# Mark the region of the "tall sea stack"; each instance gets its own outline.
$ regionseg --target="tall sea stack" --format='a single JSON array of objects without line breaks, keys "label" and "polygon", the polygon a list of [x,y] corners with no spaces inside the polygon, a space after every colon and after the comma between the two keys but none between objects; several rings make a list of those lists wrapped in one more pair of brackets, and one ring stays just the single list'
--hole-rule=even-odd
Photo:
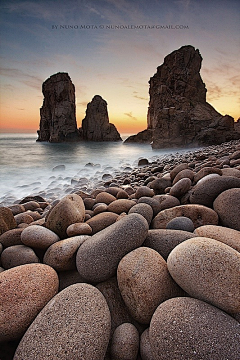
[{"label": "tall sea stack", "polygon": [[147,119],[147,130],[136,135],[127,140],[127,142],[137,142],[141,141],[144,134],[144,139],[151,140],[153,148],[183,147],[194,145],[212,145],[239,138],[239,134],[234,129],[234,119],[228,115],[223,116],[214,109],[210,104],[206,102],[206,88],[200,74],[202,59],[200,52],[192,46],[188,45],[174,51],[165,57],[163,64],[157,68],[156,74],[150,78],[149,85],[149,92],[150,98]]},{"label": "tall sea stack", "polygon": [[117,141],[121,140],[120,135],[115,126],[109,122],[108,112],[107,107],[107,103],[100,95],[95,95],[90,103],[88,103],[86,111],[86,115],[82,122],[82,131],[83,139],[89,141]]},{"label": "tall sea stack", "polygon": [[68,74],[69,73],[58,73],[53,75],[44,82],[42,86],[42,92],[44,96],[43,104],[40,110],[40,128],[38,132],[38,137],[37,141],[62,142],[67,141],[77,141],[81,138],[77,128],[75,98],[75,88]]}]

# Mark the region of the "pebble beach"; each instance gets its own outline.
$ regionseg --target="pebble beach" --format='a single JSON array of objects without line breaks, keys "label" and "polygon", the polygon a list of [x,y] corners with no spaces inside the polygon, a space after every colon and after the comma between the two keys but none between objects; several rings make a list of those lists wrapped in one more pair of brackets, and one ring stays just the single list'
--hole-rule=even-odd
[{"label": "pebble beach", "polygon": [[[152,159],[146,158],[138,159],[135,167],[127,165],[117,172],[105,171],[97,182],[90,182],[87,175],[73,179],[65,194],[45,191],[9,202],[12,196],[0,208],[0,360],[80,359],[93,360],[161,360],[169,359],[238,360],[240,350],[240,141],[236,140],[218,145]],[[85,167],[90,169],[96,165],[90,163]],[[56,173],[64,168],[55,168]]]}]

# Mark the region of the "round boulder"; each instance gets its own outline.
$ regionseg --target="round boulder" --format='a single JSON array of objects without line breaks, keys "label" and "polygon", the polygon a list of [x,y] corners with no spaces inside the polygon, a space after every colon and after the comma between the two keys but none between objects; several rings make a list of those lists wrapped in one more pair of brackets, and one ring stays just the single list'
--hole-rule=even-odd
[{"label": "round boulder", "polygon": [[9,208],[5,207],[1,207],[0,210],[0,235],[4,233],[9,230],[13,229],[17,227],[17,224],[12,212]]},{"label": "round boulder", "polygon": [[33,249],[27,246],[23,245],[16,245],[7,248],[2,252],[1,257],[1,262],[4,269],[8,269],[21,265],[32,263],[39,263],[39,260]]},{"label": "round boulder", "polygon": [[221,226],[211,225],[207,225],[199,227],[194,231],[195,236],[200,237],[198,236],[210,238],[220,241],[231,247],[239,252],[240,252],[240,232],[236,230],[229,228]]},{"label": "round boulder", "polygon": [[44,263],[52,267],[57,271],[63,271],[72,270],[76,269],[76,253],[80,245],[81,245],[90,237],[86,235],[84,236],[77,236],[65,239],[57,242],[51,245],[47,250],[44,255],[43,262]]},{"label": "round boulder", "polygon": [[94,234],[98,232],[115,223],[118,217],[118,214],[111,212],[103,212],[92,217],[91,219],[87,220],[86,224],[90,226],[92,230],[92,234]]},{"label": "round boulder", "polygon": [[92,233],[92,228],[86,223],[74,223],[76,224],[72,224],[67,228],[66,232],[69,237],[71,237],[81,235],[91,235]]},{"label": "round boulder", "polygon": [[193,232],[194,230],[194,226],[193,222],[190,218],[182,216],[181,217],[177,217],[169,221],[166,226],[166,229],[179,230],[187,231],[189,232]]},{"label": "round boulder", "polygon": [[140,340],[140,349],[141,359],[144,360],[153,360],[153,356],[150,342],[149,335],[149,328],[147,328],[142,334]]},{"label": "round boulder", "polygon": [[97,288],[85,283],[69,286],[56,295],[45,307],[33,322],[24,335],[19,344],[14,356],[14,360],[27,359],[33,359],[38,360],[47,359],[54,359],[63,360],[67,359],[96,360],[103,360],[106,352],[109,340],[111,323],[110,314],[105,298]]},{"label": "round boulder", "polygon": [[214,209],[217,213],[220,219],[221,224],[230,228],[240,231],[240,188],[232,188],[221,193],[215,200],[213,204]]},{"label": "round boulder", "polygon": [[105,229],[97,233],[85,241],[83,245],[78,249],[76,260],[77,268],[79,272],[87,281],[98,282],[104,281],[113,276],[116,272],[119,261],[129,252],[142,245],[147,235],[148,228],[148,224],[145,218],[139,214],[131,214],[124,217],[115,223],[109,226]]},{"label": "round boulder", "polygon": [[191,219],[196,229],[199,226],[210,224],[217,225],[218,223],[218,215],[214,210],[202,205],[186,204],[188,205],[182,205],[167,209],[163,210],[157,214],[157,216],[153,219],[152,224],[153,229],[161,228],[165,228],[169,221],[177,217],[183,216]]},{"label": "round boulder", "polygon": [[171,187],[169,194],[177,198],[181,198],[184,194],[188,192],[188,191],[191,187],[192,182],[191,181],[189,178],[183,178],[179,180]]},{"label": "round boulder", "polygon": [[17,245],[21,245],[23,244],[21,240],[21,234],[23,230],[24,229],[18,228],[10,230],[9,230],[0,235],[0,241],[2,244],[4,248],[11,246]]},{"label": "round boulder", "polygon": [[96,199],[95,199],[97,203],[104,203],[108,205],[112,202],[116,200],[116,197],[112,195],[111,194],[104,191],[100,193],[96,196]]},{"label": "round boulder", "polygon": [[4,342],[21,338],[24,333],[37,315],[48,302],[58,291],[59,282],[57,274],[53,268],[43,264],[26,264],[1,272],[0,277],[0,342]]},{"label": "round boulder", "polygon": [[52,231],[42,226],[35,225],[31,225],[23,230],[21,234],[21,239],[22,243],[33,248],[46,249],[51,245],[56,242],[60,240],[59,236]]},{"label": "round boulder", "polygon": [[111,212],[118,214],[125,212],[127,213],[130,209],[130,208],[136,204],[136,202],[132,200],[126,199],[119,199],[112,202],[108,205],[108,211]]},{"label": "round boulder", "polygon": [[154,195],[154,191],[147,186],[140,186],[137,190],[135,194],[135,198],[138,199],[142,197],[153,197]]},{"label": "round boulder", "polygon": [[150,226],[153,216],[153,211],[152,207],[148,204],[144,203],[140,203],[135,205],[129,210],[129,214],[133,213],[137,213],[143,216],[147,221]]},{"label": "round boulder", "polygon": [[123,299],[134,319],[143,324],[148,324],[155,310],[160,303],[174,296],[179,296],[181,292],[178,286],[172,279],[168,271],[166,262],[159,253],[152,249],[145,247],[139,247],[123,257],[118,266],[117,275],[118,285]]},{"label": "round boulder", "polygon": [[149,337],[154,360],[185,359],[194,359],[215,360],[224,359],[239,360],[239,346],[240,334],[239,323],[233,318],[217,308],[197,299],[184,297],[170,299],[159,305],[153,316],[150,324]]},{"label": "round boulder", "polygon": [[216,240],[203,237],[196,237],[183,242],[173,249],[169,255],[167,261],[168,270],[173,278],[178,284],[184,290],[191,296],[210,303],[229,313],[236,313],[240,311],[240,289],[239,285],[240,273],[240,253],[228,246]]},{"label": "round boulder", "polygon": [[139,335],[138,331],[134,325],[130,323],[124,323],[117,327],[113,335],[111,345],[111,352],[112,360],[136,360],[137,358],[139,346]]},{"label": "round boulder", "polygon": [[62,239],[67,238],[66,230],[69,225],[79,222],[83,222],[85,217],[85,207],[82,198],[76,194],[72,194],[64,197],[58,204],[53,207],[48,216],[46,223],[46,227],[54,232]]},{"label": "round boulder", "polygon": [[233,177],[229,176],[214,176],[202,181],[195,185],[192,192],[190,196],[190,202],[193,204],[199,204],[211,207],[213,206],[213,203],[217,196],[224,191],[231,188],[240,188],[240,178]]}]

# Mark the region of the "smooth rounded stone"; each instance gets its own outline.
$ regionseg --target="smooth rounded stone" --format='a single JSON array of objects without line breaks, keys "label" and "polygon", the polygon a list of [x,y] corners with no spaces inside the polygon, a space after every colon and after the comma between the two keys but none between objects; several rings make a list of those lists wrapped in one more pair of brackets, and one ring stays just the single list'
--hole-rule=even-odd
[{"label": "smooth rounded stone", "polygon": [[93,210],[93,215],[95,215],[99,214],[103,212],[106,212],[108,209],[108,205],[107,205],[104,203],[98,203],[94,205]]},{"label": "smooth rounded stone", "polygon": [[86,198],[82,201],[84,201],[85,209],[88,210],[92,210],[93,207],[96,203],[95,199],[91,198]]},{"label": "smooth rounded stone", "polygon": [[168,268],[170,273],[173,278],[179,285],[183,289],[191,296],[210,303],[215,306],[229,313],[236,313],[240,311],[240,289],[239,285],[240,271],[240,253],[225,244],[213,239],[202,237],[196,237],[185,241],[174,248],[168,257],[167,262]]},{"label": "smooth rounded stone", "polygon": [[149,328],[147,328],[142,334],[140,338],[140,353],[142,360],[153,360],[153,356],[150,342],[149,335]]},{"label": "smooth rounded stone", "polygon": [[119,187],[113,186],[115,187],[110,187],[105,190],[105,192],[106,192],[114,196],[115,197],[116,197],[118,193],[121,189]]},{"label": "smooth rounded stone", "polygon": [[0,342],[10,341],[21,338],[24,333],[36,316],[48,302],[58,291],[59,282],[57,274],[53,268],[43,264],[25,264],[5,271],[0,274]]},{"label": "smooth rounded stone", "polygon": [[212,225],[207,225],[199,227],[194,231],[195,236],[199,237],[199,236],[211,238],[219,241],[222,242],[231,247],[239,252],[240,252],[240,231],[235,230],[227,227]]},{"label": "smooth rounded stone", "polygon": [[29,201],[24,203],[24,207],[26,211],[31,210],[29,211],[34,211],[38,208],[40,207],[39,203],[35,201]]},{"label": "smooth rounded stone", "polygon": [[137,358],[139,347],[139,335],[138,331],[134,325],[130,323],[123,323],[117,327],[113,335],[111,345],[111,352],[112,360],[136,360]]},{"label": "smooth rounded stone", "polygon": [[182,178],[173,185],[170,190],[169,194],[177,198],[181,198],[182,196],[188,192],[191,187],[192,182],[191,181],[189,178]]},{"label": "smooth rounded stone", "polygon": [[236,159],[234,160],[239,159],[240,159],[240,150],[235,151],[233,154],[230,155],[230,159]]},{"label": "smooth rounded stone", "polygon": [[62,239],[67,238],[66,230],[68,226],[74,223],[80,222],[84,222],[85,214],[85,209],[83,201],[80,196],[75,194],[67,195],[57,204],[53,207],[48,216],[46,223],[46,227],[54,232]]},{"label": "smooth rounded stone", "polygon": [[128,194],[125,190],[121,190],[117,193],[116,198],[119,199],[128,199],[129,195]]},{"label": "smooth rounded stone", "polygon": [[220,219],[220,224],[236,230],[240,231],[240,188],[232,188],[221,193],[215,200],[213,204],[214,209],[217,213]]},{"label": "smooth rounded stone", "polygon": [[16,221],[17,225],[19,225],[23,223],[25,224],[29,224],[33,222],[34,221],[33,217],[26,212],[25,212],[14,216],[14,217]]},{"label": "smooth rounded stone", "polygon": [[8,269],[21,265],[33,263],[40,263],[39,259],[32,248],[29,247],[24,245],[14,245],[16,246],[11,246],[3,250],[2,254],[1,255],[1,262],[4,269]]},{"label": "smooth rounded stone", "polygon": [[156,216],[161,209],[159,202],[155,199],[154,198],[146,197],[142,197],[138,200],[138,204],[145,203],[143,204],[147,204],[151,206],[153,211],[153,216]]},{"label": "smooth rounded stone", "polygon": [[166,209],[174,207],[180,205],[180,200],[175,197],[171,195],[166,194],[164,195],[157,195],[152,199],[156,199],[159,202],[160,206],[160,211]]},{"label": "smooth rounded stone", "polygon": [[120,214],[123,212],[128,212],[132,206],[136,205],[136,202],[132,200],[126,199],[119,199],[114,201],[108,205],[108,211],[111,212],[118,214]]},{"label": "smooth rounded stone", "polygon": [[123,323],[128,322],[130,322],[139,327],[139,326],[132,317],[129,312],[122,298],[118,285],[116,277],[115,277],[110,278],[110,279],[100,283],[95,286],[101,291],[105,298],[107,302],[111,315],[111,336],[112,336],[116,328]]},{"label": "smooth rounded stone", "polygon": [[150,323],[151,318],[158,305],[162,302],[172,297],[181,295],[181,291],[178,286],[171,277],[167,268],[167,263],[157,251],[147,247],[140,247],[132,251],[122,258],[118,265],[117,274],[118,285],[123,299],[126,305],[134,319],[141,323],[146,324]]},{"label": "smooth rounded stone", "polygon": [[26,214],[31,216],[32,217],[34,221],[36,221],[42,218],[41,214],[37,211],[29,211],[29,209],[26,213]]},{"label": "smooth rounded stone", "polygon": [[135,198],[138,199],[142,197],[153,197],[154,195],[154,191],[147,186],[140,186],[137,190],[135,194]]},{"label": "smooth rounded stone", "polygon": [[190,202],[193,203],[204,205],[209,207],[213,207],[213,202],[219,194],[228,189],[233,188],[240,188],[240,178],[233,177],[229,176],[217,176],[215,177],[206,179],[206,181],[203,181],[195,186],[190,196]]},{"label": "smooth rounded stone", "polygon": [[201,179],[208,175],[213,174],[217,174],[221,176],[222,174],[222,170],[216,167],[204,167],[196,173],[194,177],[194,182],[196,183]]},{"label": "smooth rounded stone", "polygon": [[85,283],[72,285],[63,290],[54,297],[45,307],[32,323],[21,340],[13,358],[14,360],[31,359],[39,360],[46,359],[54,359],[63,360],[67,359],[86,360],[103,360],[106,352],[109,340],[111,322],[110,313],[105,298],[97,288]]},{"label": "smooth rounded stone", "polygon": [[153,216],[153,210],[151,206],[147,204],[143,203],[139,203],[135,205],[130,209],[128,214],[135,213],[137,213],[143,216],[147,221],[149,225],[150,226]]},{"label": "smooth rounded stone", "polygon": [[5,207],[0,207],[0,235],[4,233],[9,230],[13,229],[17,227],[17,224],[12,212],[9,208]]},{"label": "smooth rounded stone", "polygon": [[182,216],[181,217],[177,217],[169,221],[166,226],[166,229],[179,230],[181,230],[189,232],[193,232],[194,230],[194,226],[193,222],[190,218]]},{"label": "smooth rounded stone", "polygon": [[84,283],[87,281],[81,277],[77,270],[70,270],[68,271],[63,271],[58,273],[59,281],[59,292],[71,285],[78,283]]},{"label": "smooth rounded stone", "polygon": [[111,212],[104,212],[94,216],[90,219],[86,221],[86,224],[90,226],[92,230],[92,234],[95,234],[100,231],[115,223],[118,217],[118,214]]},{"label": "smooth rounded stone", "polygon": [[42,226],[36,225],[31,225],[24,229],[23,230],[21,234],[21,240],[24,245],[40,249],[46,249],[54,243],[60,240],[59,236],[52,231]]},{"label": "smooth rounded stone", "polygon": [[239,360],[239,348],[240,334],[239,323],[229,315],[213,306],[197,299],[183,297],[168,300],[159,305],[152,318],[149,331],[149,337],[154,360],[184,359],[215,360],[224,359]]},{"label": "smooth rounded stone", "polygon": [[191,180],[191,183],[194,178],[195,173],[190,169],[185,169],[181,171],[180,171],[175,177],[172,183],[174,185],[180,180],[184,178],[187,178]]},{"label": "smooth rounded stone", "polygon": [[188,168],[188,163],[182,163],[178,165],[173,168],[170,172],[170,176],[171,180],[175,180],[174,179],[179,172]]},{"label": "smooth rounded stone", "polygon": [[209,224],[216,225],[218,224],[218,214],[214,210],[202,205],[194,204],[188,204],[186,205],[182,205],[178,206],[168,209],[163,210],[157,214],[157,216],[153,219],[152,224],[152,229],[158,229],[162,228],[165,229],[168,222],[177,217],[181,217],[182,216],[187,217],[191,219],[193,223],[195,228],[200,226]]},{"label": "smooth rounded stone", "polygon": [[116,200],[116,197],[112,195],[111,194],[104,191],[100,193],[96,196],[96,199],[95,199],[97,203],[104,203],[108,205],[112,202]]},{"label": "smooth rounded stone", "polygon": [[240,178],[240,170],[239,170],[235,168],[223,168],[222,171],[222,175],[225,176],[230,176]]},{"label": "smooth rounded stone", "polygon": [[91,235],[92,233],[92,229],[89,224],[85,223],[74,223],[76,224],[72,224],[67,228],[66,232],[69,237],[71,237],[81,235]]},{"label": "smooth rounded stone", "polygon": [[150,188],[153,189],[155,195],[162,194],[164,194],[166,188],[171,187],[172,183],[171,184],[171,180],[164,178],[158,178],[149,183]]},{"label": "smooth rounded stone", "polygon": [[12,211],[12,212],[14,216],[20,213],[22,213],[26,211],[23,205],[19,204],[15,204],[7,207]]},{"label": "smooth rounded stone", "polygon": [[144,158],[140,159],[138,161],[138,166],[144,166],[149,164],[149,163],[148,159]]},{"label": "smooth rounded stone", "polygon": [[43,263],[44,263],[52,267],[57,271],[61,271],[74,270],[76,269],[76,254],[78,249],[90,236],[85,235],[83,236],[76,236],[59,241],[51,245],[47,250],[43,258]]},{"label": "smooth rounded stone", "polygon": [[0,242],[3,246],[5,248],[11,246],[17,245],[21,245],[23,244],[21,240],[21,234],[23,230],[24,229],[17,228],[15,229],[9,230],[0,235]]},{"label": "smooth rounded stone", "polygon": [[115,275],[119,261],[129,252],[142,245],[147,235],[148,229],[148,224],[145,218],[139,214],[130,214],[99,232],[88,239],[84,243],[78,250],[76,260],[77,268],[81,276],[83,276],[87,281],[98,282],[104,281]]}]

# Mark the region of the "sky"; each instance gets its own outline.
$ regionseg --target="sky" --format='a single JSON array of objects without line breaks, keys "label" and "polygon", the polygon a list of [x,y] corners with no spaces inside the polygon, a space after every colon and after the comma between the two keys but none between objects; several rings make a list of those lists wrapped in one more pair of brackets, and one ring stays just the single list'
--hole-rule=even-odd
[{"label": "sky", "polygon": [[58,0],[22,1],[0,0],[0,132],[36,132],[39,127],[40,111],[43,102],[42,83],[52,75],[58,72],[67,72],[75,86],[77,123],[79,128],[85,115],[86,107],[95,95],[100,95],[107,101],[110,122],[115,124],[120,133],[133,134],[146,129],[149,97],[149,80],[156,72],[157,67],[162,64],[165,56],[184,45],[191,45],[200,50],[203,60],[200,73],[207,89],[207,101],[211,104],[223,115],[230,114],[236,121],[240,116],[240,0],[82,0]]}]

